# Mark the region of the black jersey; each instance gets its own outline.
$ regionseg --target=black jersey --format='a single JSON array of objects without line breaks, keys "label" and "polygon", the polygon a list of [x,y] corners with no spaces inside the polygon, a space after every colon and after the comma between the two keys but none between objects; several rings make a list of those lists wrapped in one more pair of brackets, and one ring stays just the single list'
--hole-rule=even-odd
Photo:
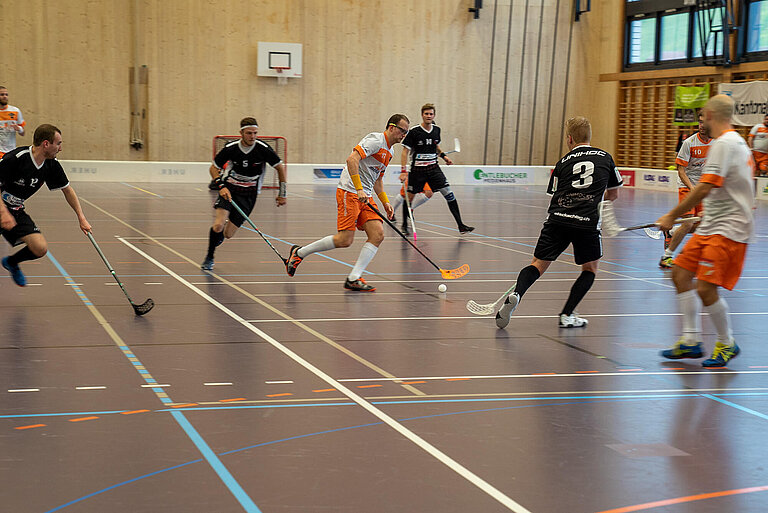
[{"label": "black jersey", "polygon": [[420,124],[410,130],[402,142],[402,145],[409,149],[411,156],[411,168],[430,166],[437,164],[437,147],[441,140],[441,131],[439,127],[433,124],[430,131],[426,131]]},{"label": "black jersey", "polygon": [[610,154],[600,149],[586,145],[580,145],[572,150],[559,160],[550,178],[547,191],[552,197],[548,211],[547,221],[583,228],[597,228],[599,220],[599,204],[603,199],[605,191],[622,185],[623,180]]},{"label": "black jersey", "polygon": [[0,191],[2,191],[2,199],[8,209],[19,210],[24,208],[24,201],[33,195],[45,183],[50,190],[57,190],[65,188],[70,184],[62,165],[55,159],[46,159],[39,168],[32,158],[31,147],[19,147],[5,154],[0,162]]},{"label": "black jersey", "polygon": [[239,140],[234,141],[223,147],[215,157],[213,162],[216,167],[225,171],[222,177],[228,187],[232,186],[244,192],[253,188],[258,188],[258,183],[265,169],[265,163],[273,167],[279,164],[281,160],[268,144],[257,139],[253,145],[244,152]]}]

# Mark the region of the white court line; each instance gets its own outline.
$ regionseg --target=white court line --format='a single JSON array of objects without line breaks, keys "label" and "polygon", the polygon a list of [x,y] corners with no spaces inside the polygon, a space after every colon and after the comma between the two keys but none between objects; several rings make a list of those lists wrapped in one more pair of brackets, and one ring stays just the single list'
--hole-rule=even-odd
[{"label": "white court line", "polygon": [[148,285],[163,285],[163,283],[161,282],[146,282],[143,284]]},{"label": "white court line", "polygon": [[230,386],[234,384],[230,382],[211,382],[209,383],[204,383],[205,386]]},{"label": "white court line", "polygon": [[171,387],[171,385],[169,384],[141,384],[140,387],[145,388],[156,388]]},{"label": "white court line", "polygon": [[339,382],[362,382],[387,381],[436,380],[459,379],[465,380],[470,379],[505,379],[538,378],[586,377],[615,376],[642,376],[665,375],[686,375],[741,374],[768,374],[768,371],[740,370],[723,370],[719,371],[711,370],[702,370],[700,371],[638,371],[616,372],[581,373],[573,373],[551,374],[546,373],[538,374],[481,375],[428,376],[404,377],[386,378],[388,377],[338,379]]},{"label": "white court line", "polygon": [[[394,321],[423,320],[449,320],[472,319],[491,319],[495,316],[481,316],[471,315],[469,316],[432,316],[410,317],[381,317],[359,318],[315,318],[293,319],[261,319],[247,320],[246,322],[254,323],[309,322],[346,322],[369,321]],[[666,312],[664,313],[633,313],[611,314],[583,314],[589,318],[613,318],[662,317],[672,317],[683,316],[679,313]],[[554,314],[549,315],[515,315],[514,319],[551,319],[557,316]],[[730,315],[741,316],[759,316],[768,315],[768,312],[730,312]],[[710,315],[707,313],[702,313],[702,315]]]},{"label": "white court line", "polygon": [[74,388],[77,390],[98,390],[105,389],[108,387],[104,386],[78,386]]},{"label": "white court line", "polygon": [[265,381],[265,384],[292,384],[295,382],[290,380],[285,380],[283,381]]},{"label": "white court line", "polygon": [[25,392],[38,392],[41,390],[37,388],[30,388],[28,389],[9,389],[6,391],[10,393]]},{"label": "white court line", "polygon": [[313,374],[333,387],[394,430],[500,503],[515,513],[531,513],[531,512],[478,476],[448,456],[359,395],[330,376],[266,333],[260,330],[206,293],[198,288],[146,253],[118,236],[119,240],[195,293],[200,296],[237,322],[254,333]]}]

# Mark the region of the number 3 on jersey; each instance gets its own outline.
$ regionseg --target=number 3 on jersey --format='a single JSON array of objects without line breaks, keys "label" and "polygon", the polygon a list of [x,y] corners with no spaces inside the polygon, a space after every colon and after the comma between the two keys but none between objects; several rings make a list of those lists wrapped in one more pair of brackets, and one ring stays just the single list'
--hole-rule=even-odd
[{"label": "number 3 on jersey", "polygon": [[571,184],[574,188],[584,188],[588,187],[593,183],[594,163],[590,161],[583,161],[575,164],[572,171],[575,179]]}]

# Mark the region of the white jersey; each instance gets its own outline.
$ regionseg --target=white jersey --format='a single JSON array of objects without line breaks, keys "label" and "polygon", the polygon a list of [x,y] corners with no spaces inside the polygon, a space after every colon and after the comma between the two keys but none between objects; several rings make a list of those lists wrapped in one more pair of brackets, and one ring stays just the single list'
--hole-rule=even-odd
[{"label": "white jersey", "polygon": [[695,233],[703,236],[718,234],[737,242],[744,243],[750,242],[754,234],[754,223],[752,211],[755,199],[755,192],[753,178],[754,161],[750,150],[741,136],[733,130],[728,130],[712,142],[708,158],[703,170],[700,182],[715,186],[703,200],[703,218]]},{"label": "white jersey", "polygon": [[25,123],[21,111],[16,107],[8,104],[5,109],[0,110],[0,154],[7,153],[16,148],[16,136],[17,132],[11,126],[17,124],[24,127]]},{"label": "white jersey", "polygon": [[753,152],[768,153],[768,127],[763,122],[754,126],[751,130],[748,136],[752,141]]},{"label": "white jersey", "polygon": [[[706,161],[710,144],[713,140],[709,139],[705,143],[698,132],[684,140],[678,153],[676,160],[676,164],[685,168],[685,173],[690,180],[693,186],[696,186],[701,177],[702,171]],[[678,176],[678,188],[687,187]]]},{"label": "white jersey", "polygon": [[[373,186],[376,181],[384,175],[387,166],[393,155],[392,150],[392,145],[389,144],[384,133],[370,133],[364,137],[354,149],[361,157],[359,164],[359,173],[364,193],[369,196],[373,196]],[[337,187],[349,192],[356,192],[356,188],[352,181],[346,163],[345,165]]]}]

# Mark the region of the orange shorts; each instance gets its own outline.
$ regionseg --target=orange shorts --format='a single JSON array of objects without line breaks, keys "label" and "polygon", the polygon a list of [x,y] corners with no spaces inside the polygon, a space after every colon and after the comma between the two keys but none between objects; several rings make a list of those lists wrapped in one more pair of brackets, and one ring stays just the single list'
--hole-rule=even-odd
[{"label": "orange shorts", "polygon": [[[376,220],[383,222],[379,216],[368,206],[360,202],[356,194],[337,188],[336,194],[337,206],[337,230],[342,231],[346,230],[353,231],[357,228],[359,230],[364,230],[365,223],[371,220]],[[374,203],[373,197],[368,197],[369,202]]]},{"label": "orange shorts", "polygon": [[[685,216],[687,215],[701,217],[703,211],[703,207],[701,203],[698,203],[694,208],[689,211],[681,215]],[[679,203],[683,201],[691,192],[689,188],[685,187],[680,187],[678,190],[678,199]]]},{"label": "orange shorts", "polygon": [[[425,194],[432,191],[429,185],[430,184],[425,184],[422,192],[426,193]],[[402,185],[400,191],[400,196],[405,197],[405,192],[404,185]]]},{"label": "orange shorts", "polygon": [[738,281],[742,270],[748,244],[736,242],[721,235],[714,235],[702,236],[695,233],[685,246],[683,250],[674,260],[674,264],[695,274],[697,279],[711,283],[732,290]]},{"label": "orange shorts", "polygon": [[755,174],[757,176],[764,176],[768,175],[768,153],[753,151],[753,154],[756,165]]}]

